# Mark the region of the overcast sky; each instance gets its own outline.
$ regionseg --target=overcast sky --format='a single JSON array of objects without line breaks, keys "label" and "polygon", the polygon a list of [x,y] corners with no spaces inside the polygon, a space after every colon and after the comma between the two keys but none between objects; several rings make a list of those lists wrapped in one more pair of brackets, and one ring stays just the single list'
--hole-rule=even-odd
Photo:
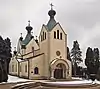
[{"label": "overcast sky", "polygon": [[23,34],[24,37],[26,35],[26,31],[25,27],[27,26],[29,20],[31,21],[31,25],[33,28],[33,34],[35,35],[39,35],[39,33],[43,24],[47,24],[47,23],[49,19],[48,12],[50,9],[50,5],[48,5],[52,2],[54,5],[54,7],[53,7],[56,12],[57,13],[55,17],[56,21],[60,23],[63,28],[66,32],[68,36],[68,45],[70,48],[71,50],[73,43],[74,40],[78,40],[81,49],[84,55],[88,46],[93,47],[93,48],[96,47],[100,48],[100,0],[0,0],[0,35],[4,37],[4,38],[9,37],[11,40],[13,48],[15,46],[16,46],[19,36],[20,38],[20,33],[24,33]]}]

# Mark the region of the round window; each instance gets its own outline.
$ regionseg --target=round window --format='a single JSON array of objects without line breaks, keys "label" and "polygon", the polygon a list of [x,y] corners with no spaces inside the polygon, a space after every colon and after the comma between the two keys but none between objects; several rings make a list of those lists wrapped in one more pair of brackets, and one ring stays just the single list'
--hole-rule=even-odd
[{"label": "round window", "polygon": [[56,54],[58,56],[60,56],[60,51],[57,51]]}]

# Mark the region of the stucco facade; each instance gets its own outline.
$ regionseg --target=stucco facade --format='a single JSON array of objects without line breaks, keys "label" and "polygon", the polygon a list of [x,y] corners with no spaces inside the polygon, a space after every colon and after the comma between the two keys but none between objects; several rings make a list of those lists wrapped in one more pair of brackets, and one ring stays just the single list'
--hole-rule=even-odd
[{"label": "stucco facade", "polygon": [[[55,21],[54,17],[56,13],[52,8],[48,13],[50,17],[50,19],[47,24],[48,25],[43,25],[40,32],[39,36],[40,37],[35,39],[34,36],[33,37],[31,33],[32,27],[30,25],[30,21],[26,28],[27,32],[27,34],[24,40],[22,36],[20,37],[18,43],[17,50],[15,50],[11,61],[10,63],[10,67],[9,71],[10,71],[9,73],[14,75],[18,75],[19,77],[23,77],[31,79],[56,79],[71,78],[71,71],[72,71],[71,67],[71,63],[67,58],[67,35],[63,29],[60,24]],[[17,65],[17,71],[12,71],[12,65]]]},{"label": "stucco facade", "polygon": [[13,57],[10,62],[9,65],[9,74],[10,72],[13,76],[14,75],[18,76],[18,60],[17,62],[16,57]]}]

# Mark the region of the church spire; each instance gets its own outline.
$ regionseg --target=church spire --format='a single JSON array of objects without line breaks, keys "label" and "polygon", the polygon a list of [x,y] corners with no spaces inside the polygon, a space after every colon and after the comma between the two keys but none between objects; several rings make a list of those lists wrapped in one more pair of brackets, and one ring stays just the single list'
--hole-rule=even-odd
[{"label": "church spire", "polygon": [[29,34],[31,34],[31,30],[33,29],[30,25],[30,19],[28,22],[28,27],[27,25],[26,29]]},{"label": "church spire", "polygon": [[30,19],[28,22],[28,26],[30,26]]},{"label": "church spire", "polygon": [[55,25],[56,25],[56,20],[55,22],[54,16],[56,15],[56,11],[54,9],[53,11],[53,6],[54,6],[51,2],[50,7],[51,5],[51,10],[49,10],[48,14],[50,17],[50,19],[47,24],[48,30],[52,30]]},{"label": "church spire", "polygon": [[50,7],[51,5],[51,9],[48,13],[48,16],[49,14],[50,18],[54,18],[55,14],[56,16],[56,12],[57,11],[53,10],[53,6],[54,6],[51,2]]},{"label": "church spire", "polygon": [[22,41],[23,40],[22,33],[19,34],[21,34],[20,41]]}]

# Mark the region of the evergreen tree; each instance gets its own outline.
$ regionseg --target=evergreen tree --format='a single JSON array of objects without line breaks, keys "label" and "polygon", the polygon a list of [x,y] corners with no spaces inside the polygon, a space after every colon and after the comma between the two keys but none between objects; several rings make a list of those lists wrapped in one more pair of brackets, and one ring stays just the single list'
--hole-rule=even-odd
[{"label": "evergreen tree", "polygon": [[8,38],[4,40],[3,39],[0,35],[0,82],[6,82],[8,79],[8,74],[9,64],[11,56],[11,43],[9,38]]},{"label": "evergreen tree", "polygon": [[74,74],[73,72],[74,76],[76,76],[76,75],[78,64],[82,62],[82,60],[81,55],[82,57],[82,52],[79,47],[79,45],[77,41],[74,41],[73,46],[73,48],[71,50],[71,56],[73,69]]},{"label": "evergreen tree", "polygon": [[70,52],[69,51],[69,47],[67,47],[67,58],[70,62],[71,61]]},{"label": "evergreen tree", "polygon": [[96,68],[95,69],[94,73],[97,74],[99,67],[99,49],[98,48],[94,48],[94,52],[93,50],[94,54],[94,58],[93,63],[95,65],[92,65]]},{"label": "evergreen tree", "polygon": [[5,52],[7,64],[7,73],[9,73],[9,64],[12,56],[11,51],[11,43],[9,38],[8,38],[4,40],[6,41],[5,42],[6,52]]},{"label": "evergreen tree", "polygon": [[94,80],[98,71],[99,67],[99,49],[98,48],[94,48],[94,50],[91,49],[93,48],[88,47],[86,54],[85,64],[87,67],[88,72],[88,76],[91,78],[93,78],[93,80]]}]

